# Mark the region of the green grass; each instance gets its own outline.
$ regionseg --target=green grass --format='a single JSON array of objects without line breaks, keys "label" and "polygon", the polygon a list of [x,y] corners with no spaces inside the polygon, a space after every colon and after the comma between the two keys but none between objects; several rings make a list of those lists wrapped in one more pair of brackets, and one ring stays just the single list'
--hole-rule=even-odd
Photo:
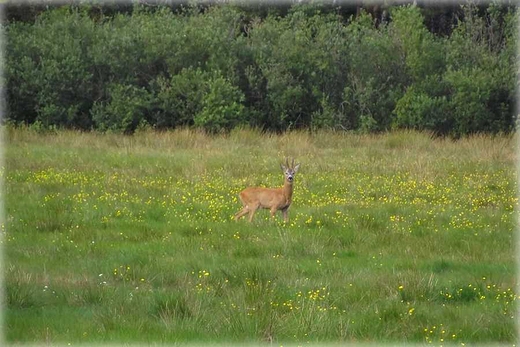
[{"label": "green grass", "polygon": [[[237,342],[264,343],[385,342],[445,344],[512,343],[516,340],[515,216],[518,201],[515,194],[515,136],[478,136],[458,141],[434,139],[423,133],[401,132],[374,136],[324,132],[312,135],[301,131],[271,136],[250,130],[237,130],[226,136],[210,137],[196,131],[142,132],[132,136],[72,132],[40,133],[24,128],[5,128],[5,166],[2,171],[5,188],[4,277],[6,286],[5,337],[9,343],[118,343]],[[279,213],[274,223],[266,210],[257,212],[253,224],[231,218],[240,208],[237,193],[249,185],[280,186],[284,180],[278,164],[287,156],[295,157],[303,165],[297,176],[289,223],[284,224]]]}]

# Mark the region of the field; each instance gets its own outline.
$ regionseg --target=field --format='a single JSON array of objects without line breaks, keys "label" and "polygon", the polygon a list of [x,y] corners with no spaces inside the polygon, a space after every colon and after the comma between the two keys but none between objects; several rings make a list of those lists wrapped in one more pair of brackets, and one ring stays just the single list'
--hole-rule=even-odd
[{"label": "field", "polygon": [[[515,212],[517,208],[515,159],[516,136],[476,136],[461,140],[433,139],[425,133],[401,132],[380,135],[292,132],[276,136],[245,129],[214,137],[190,130],[163,132],[142,131],[132,136],[64,131],[41,133],[30,128],[5,128],[4,168],[5,222],[3,235],[5,296],[4,335],[8,343],[138,343],[227,342],[272,343],[277,345],[337,342],[389,342],[463,345],[494,342],[512,344],[516,342],[516,299]],[[259,211],[250,225],[245,218],[235,223],[232,216],[241,208],[236,195],[246,186],[280,186],[284,181],[279,165],[287,155],[302,164],[297,175],[289,222],[284,224],[279,212],[275,221],[270,220],[268,211]]]}]

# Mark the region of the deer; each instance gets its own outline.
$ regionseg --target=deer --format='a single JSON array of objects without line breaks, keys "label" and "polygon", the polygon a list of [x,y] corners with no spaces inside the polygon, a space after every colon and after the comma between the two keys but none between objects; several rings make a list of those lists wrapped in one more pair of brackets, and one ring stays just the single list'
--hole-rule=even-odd
[{"label": "deer", "polygon": [[271,218],[274,219],[277,211],[282,211],[284,222],[288,223],[288,210],[292,202],[293,188],[294,178],[300,167],[300,162],[295,167],[294,163],[294,159],[292,159],[292,163],[289,167],[288,158],[286,158],[285,165],[279,164],[284,174],[284,183],[283,187],[278,188],[248,187],[239,193],[239,198],[243,206],[242,210],[236,213],[234,217],[236,221],[247,214],[249,214],[249,222],[252,222],[255,213],[259,208],[270,209]]}]

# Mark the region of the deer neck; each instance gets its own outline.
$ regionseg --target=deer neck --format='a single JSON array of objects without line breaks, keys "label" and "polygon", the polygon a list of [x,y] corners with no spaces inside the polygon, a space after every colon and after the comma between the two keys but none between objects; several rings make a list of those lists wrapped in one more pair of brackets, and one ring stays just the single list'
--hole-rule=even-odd
[{"label": "deer neck", "polygon": [[292,183],[285,180],[283,188],[282,188],[288,204],[290,204],[292,199],[293,189],[293,185]]}]

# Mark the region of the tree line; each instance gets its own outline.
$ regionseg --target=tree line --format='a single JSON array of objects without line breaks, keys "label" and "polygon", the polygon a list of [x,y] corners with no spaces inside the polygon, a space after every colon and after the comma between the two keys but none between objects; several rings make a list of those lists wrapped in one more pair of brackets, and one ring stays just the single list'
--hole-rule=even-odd
[{"label": "tree line", "polygon": [[136,4],[124,11],[103,11],[101,7],[66,5],[40,11],[30,20],[17,18],[14,11],[3,26],[6,37],[4,70],[7,104],[6,121],[46,128],[68,128],[132,133],[141,126],[162,129],[190,126],[202,128],[209,132],[226,132],[238,126],[248,126],[271,131],[283,131],[295,128],[316,129],[323,128],[370,132],[404,128],[430,131],[436,134],[457,137],[478,132],[497,133],[513,131],[515,127],[517,14],[514,7],[493,3],[478,7],[470,4],[462,6],[450,24],[433,25],[426,19],[431,10],[411,5],[389,7],[377,15],[361,10],[348,16],[338,8],[314,3],[293,4],[285,9],[214,3],[203,5],[151,6]]}]

